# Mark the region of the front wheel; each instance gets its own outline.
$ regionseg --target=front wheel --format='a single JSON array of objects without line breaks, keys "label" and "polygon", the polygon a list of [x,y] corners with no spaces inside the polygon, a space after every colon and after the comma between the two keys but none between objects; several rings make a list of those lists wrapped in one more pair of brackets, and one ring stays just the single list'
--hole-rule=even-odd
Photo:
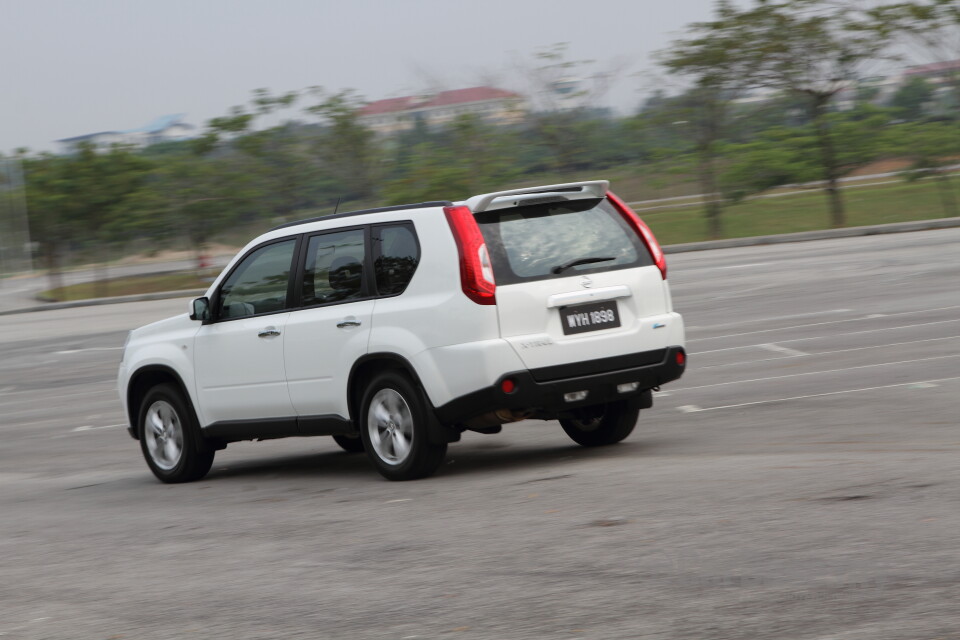
[{"label": "front wheel", "polygon": [[380,374],[371,381],[365,391],[361,405],[360,422],[363,445],[370,459],[381,475],[391,480],[409,480],[425,477],[433,473],[443,461],[447,447],[447,443],[435,444],[430,442],[428,426],[435,418],[431,413],[423,392],[406,376],[399,372],[389,371]]},{"label": "front wheel", "polygon": [[199,438],[197,422],[192,411],[179,390],[172,384],[161,384],[154,387],[146,394],[140,408],[138,424],[141,449],[148,466],[157,478],[166,483],[177,483],[197,480],[205,476],[211,468],[214,457],[214,449],[202,446]]},{"label": "front wheel", "polygon": [[635,400],[624,400],[577,410],[574,417],[558,420],[569,437],[582,446],[599,446],[612,444],[622,441],[633,431],[638,419],[641,404]]}]

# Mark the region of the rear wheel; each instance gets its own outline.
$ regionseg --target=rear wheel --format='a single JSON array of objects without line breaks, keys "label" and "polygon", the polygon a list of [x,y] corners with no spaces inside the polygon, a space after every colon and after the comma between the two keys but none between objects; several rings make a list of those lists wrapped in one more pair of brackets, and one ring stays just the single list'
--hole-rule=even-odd
[{"label": "rear wheel", "polygon": [[363,442],[360,436],[334,435],[333,438],[336,443],[345,451],[349,453],[359,453],[364,451],[364,447]]},{"label": "rear wheel", "polygon": [[179,390],[173,384],[162,384],[154,387],[147,393],[140,408],[138,426],[141,449],[148,466],[157,478],[166,483],[188,482],[204,477],[211,468],[215,451],[202,445],[195,416]]},{"label": "rear wheel", "polygon": [[443,461],[447,447],[446,443],[436,444],[429,442],[429,422],[436,419],[431,413],[423,392],[406,376],[399,372],[389,371],[376,376],[366,388],[361,405],[360,421],[363,446],[374,465],[383,476],[392,480],[410,480],[424,477],[433,473]]},{"label": "rear wheel", "polygon": [[638,419],[640,408],[639,400],[624,400],[577,410],[572,418],[562,418],[558,421],[569,437],[582,446],[599,446],[612,444],[622,441],[633,431]]}]

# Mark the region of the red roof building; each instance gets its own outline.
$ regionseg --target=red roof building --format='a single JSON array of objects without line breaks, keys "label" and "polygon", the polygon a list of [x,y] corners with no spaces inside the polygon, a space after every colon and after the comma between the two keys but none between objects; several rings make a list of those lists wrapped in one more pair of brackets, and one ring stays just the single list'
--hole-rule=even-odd
[{"label": "red roof building", "polygon": [[388,134],[411,129],[420,122],[429,127],[445,126],[461,115],[472,114],[494,124],[509,124],[517,122],[524,117],[526,109],[523,97],[510,91],[489,87],[474,87],[422,95],[385,99],[369,103],[360,109],[359,119],[362,124],[379,133]]}]

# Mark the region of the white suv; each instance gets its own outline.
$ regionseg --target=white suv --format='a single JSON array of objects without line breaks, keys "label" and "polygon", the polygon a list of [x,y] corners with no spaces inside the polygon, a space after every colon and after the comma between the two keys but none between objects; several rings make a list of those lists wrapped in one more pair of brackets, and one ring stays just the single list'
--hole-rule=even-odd
[{"label": "white suv", "polygon": [[682,375],[685,365],[683,321],[672,308],[663,253],[647,226],[601,180],[521,189],[475,196],[463,202],[433,202],[337,214],[279,226],[245,246],[187,314],[139,328],[129,335],[119,372],[119,389],[133,435],[153,473],[164,482],[194,481],[209,472],[215,452],[234,441],[329,434],[347,451],[365,451],[380,474],[394,481],[429,476],[442,462],[449,442],[458,441],[463,430],[497,433],[503,424],[528,419],[558,420],[569,437],[585,447],[619,442],[633,431],[640,409],[652,406],[651,390]]}]

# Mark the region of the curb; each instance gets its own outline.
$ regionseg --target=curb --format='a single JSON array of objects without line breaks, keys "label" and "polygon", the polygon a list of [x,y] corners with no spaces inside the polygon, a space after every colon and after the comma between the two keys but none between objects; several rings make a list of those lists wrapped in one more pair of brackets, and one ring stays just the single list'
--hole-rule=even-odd
[{"label": "curb", "polygon": [[204,294],[207,289],[196,289],[192,290],[184,290],[122,296],[71,301],[47,303],[41,306],[36,306],[0,311],[0,316],[43,311],[78,308],[83,307],[156,300],[196,297]]},{"label": "curb", "polygon": [[[663,247],[664,253],[669,254],[730,248],[813,241],[819,240],[943,229],[960,227],[960,217],[898,223],[792,233],[775,235],[748,237],[667,245]],[[32,312],[75,308],[120,303],[182,298],[195,297],[204,294],[207,289],[196,289],[153,293],[52,303],[39,306],[0,311],[0,316]]]},{"label": "curb", "polygon": [[960,218],[943,218],[929,220],[854,227],[741,238],[737,238],[669,245],[663,247],[664,253],[670,254],[728,248],[812,241],[830,239],[922,231],[960,227]]}]

